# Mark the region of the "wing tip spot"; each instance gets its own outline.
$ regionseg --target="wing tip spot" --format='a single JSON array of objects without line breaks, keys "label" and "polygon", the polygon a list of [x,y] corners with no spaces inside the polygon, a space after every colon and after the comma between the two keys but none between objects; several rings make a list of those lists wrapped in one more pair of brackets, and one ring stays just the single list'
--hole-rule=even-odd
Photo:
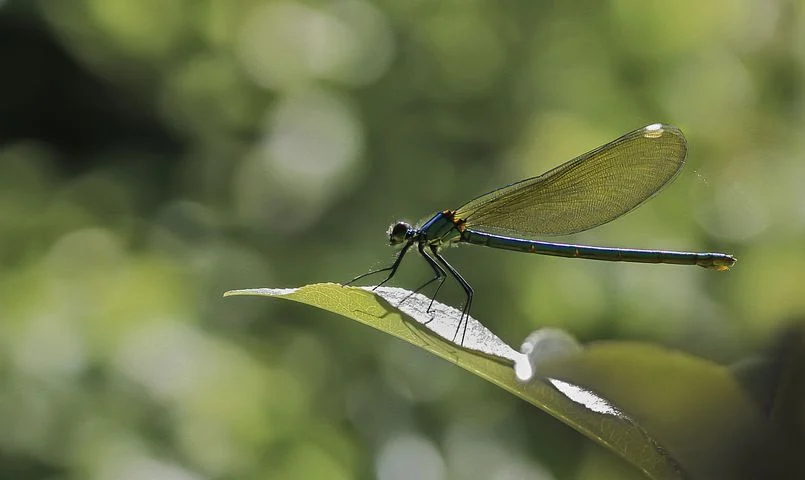
[{"label": "wing tip spot", "polygon": [[647,138],[661,138],[665,132],[665,126],[660,123],[655,123],[644,127],[643,132],[643,136]]}]

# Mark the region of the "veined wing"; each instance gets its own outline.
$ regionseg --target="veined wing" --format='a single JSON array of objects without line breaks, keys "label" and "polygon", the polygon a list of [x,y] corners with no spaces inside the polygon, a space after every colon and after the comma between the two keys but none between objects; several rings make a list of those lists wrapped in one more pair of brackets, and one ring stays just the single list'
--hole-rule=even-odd
[{"label": "veined wing", "polygon": [[528,238],[576,233],[612,221],[640,205],[664,187],[677,175],[684,163],[687,150],[685,137],[677,127],[661,124],[653,124],[626,134],[615,140],[571,160],[539,176],[523,180],[480,196],[459,208],[456,213],[457,217],[466,220],[465,227],[479,231]]}]

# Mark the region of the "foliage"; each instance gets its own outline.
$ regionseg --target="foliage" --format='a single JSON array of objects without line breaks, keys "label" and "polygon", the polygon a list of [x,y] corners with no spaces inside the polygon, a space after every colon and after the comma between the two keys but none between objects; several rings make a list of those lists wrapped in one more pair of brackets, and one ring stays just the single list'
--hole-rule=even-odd
[{"label": "foliage", "polygon": [[[689,156],[680,176],[658,196],[625,218],[566,240],[594,245],[727,252],[740,260],[729,273],[674,266],[624,265],[529,256],[469,247],[444,252],[477,291],[473,312],[504,340],[547,326],[570,332],[594,352],[600,343],[654,345],[646,360],[619,360],[613,385],[632,377],[641,390],[602,393],[676,457],[689,438],[655,433],[678,417],[640,413],[658,401],[639,401],[653,391],[681,406],[708,408],[707,396],[693,393],[665,374],[629,370],[655,358],[670,366],[691,358],[707,372],[684,381],[732,388],[721,367],[753,358],[776,339],[781,328],[805,314],[802,180],[805,176],[803,18],[796,2],[636,2],[297,0],[31,0],[0,2],[0,371],[0,478],[502,478],[641,478],[639,470],[527,403],[387,335],[328,322],[333,314],[284,302],[220,299],[220,293],[238,286],[294,285],[345,280],[388,261],[385,227],[401,217],[420,218],[461,204],[489,189],[542,172],[634,128],[659,121],[679,126],[688,138]],[[762,370],[760,403],[786,438],[797,439],[797,388]],[[395,285],[415,289],[430,274],[423,262],[406,258]],[[603,374],[580,367],[572,376],[596,392]],[[463,293],[451,282],[438,295],[442,303],[459,306]],[[775,371],[797,379],[797,360]]]}]

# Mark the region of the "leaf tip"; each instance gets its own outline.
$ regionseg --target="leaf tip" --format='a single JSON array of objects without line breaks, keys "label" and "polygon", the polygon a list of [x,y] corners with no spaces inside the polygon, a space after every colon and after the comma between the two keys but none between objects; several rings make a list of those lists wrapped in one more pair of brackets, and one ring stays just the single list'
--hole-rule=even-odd
[{"label": "leaf tip", "polygon": [[237,296],[241,296],[253,294],[253,289],[236,289],[234,290],[230,290],[226,291],[223,293],[223,297]]}]

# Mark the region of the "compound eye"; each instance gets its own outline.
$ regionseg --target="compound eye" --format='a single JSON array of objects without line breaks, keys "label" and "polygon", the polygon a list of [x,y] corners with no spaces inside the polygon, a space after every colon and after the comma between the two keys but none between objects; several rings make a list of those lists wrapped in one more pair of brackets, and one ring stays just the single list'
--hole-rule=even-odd
[{"label": "compound eye", "polygon": [[388,233],[390,245],[396,245],[404,242],[406,239],[410,230],[411,230],[411,225],[405,222],[397,222],[389,227]]}]

